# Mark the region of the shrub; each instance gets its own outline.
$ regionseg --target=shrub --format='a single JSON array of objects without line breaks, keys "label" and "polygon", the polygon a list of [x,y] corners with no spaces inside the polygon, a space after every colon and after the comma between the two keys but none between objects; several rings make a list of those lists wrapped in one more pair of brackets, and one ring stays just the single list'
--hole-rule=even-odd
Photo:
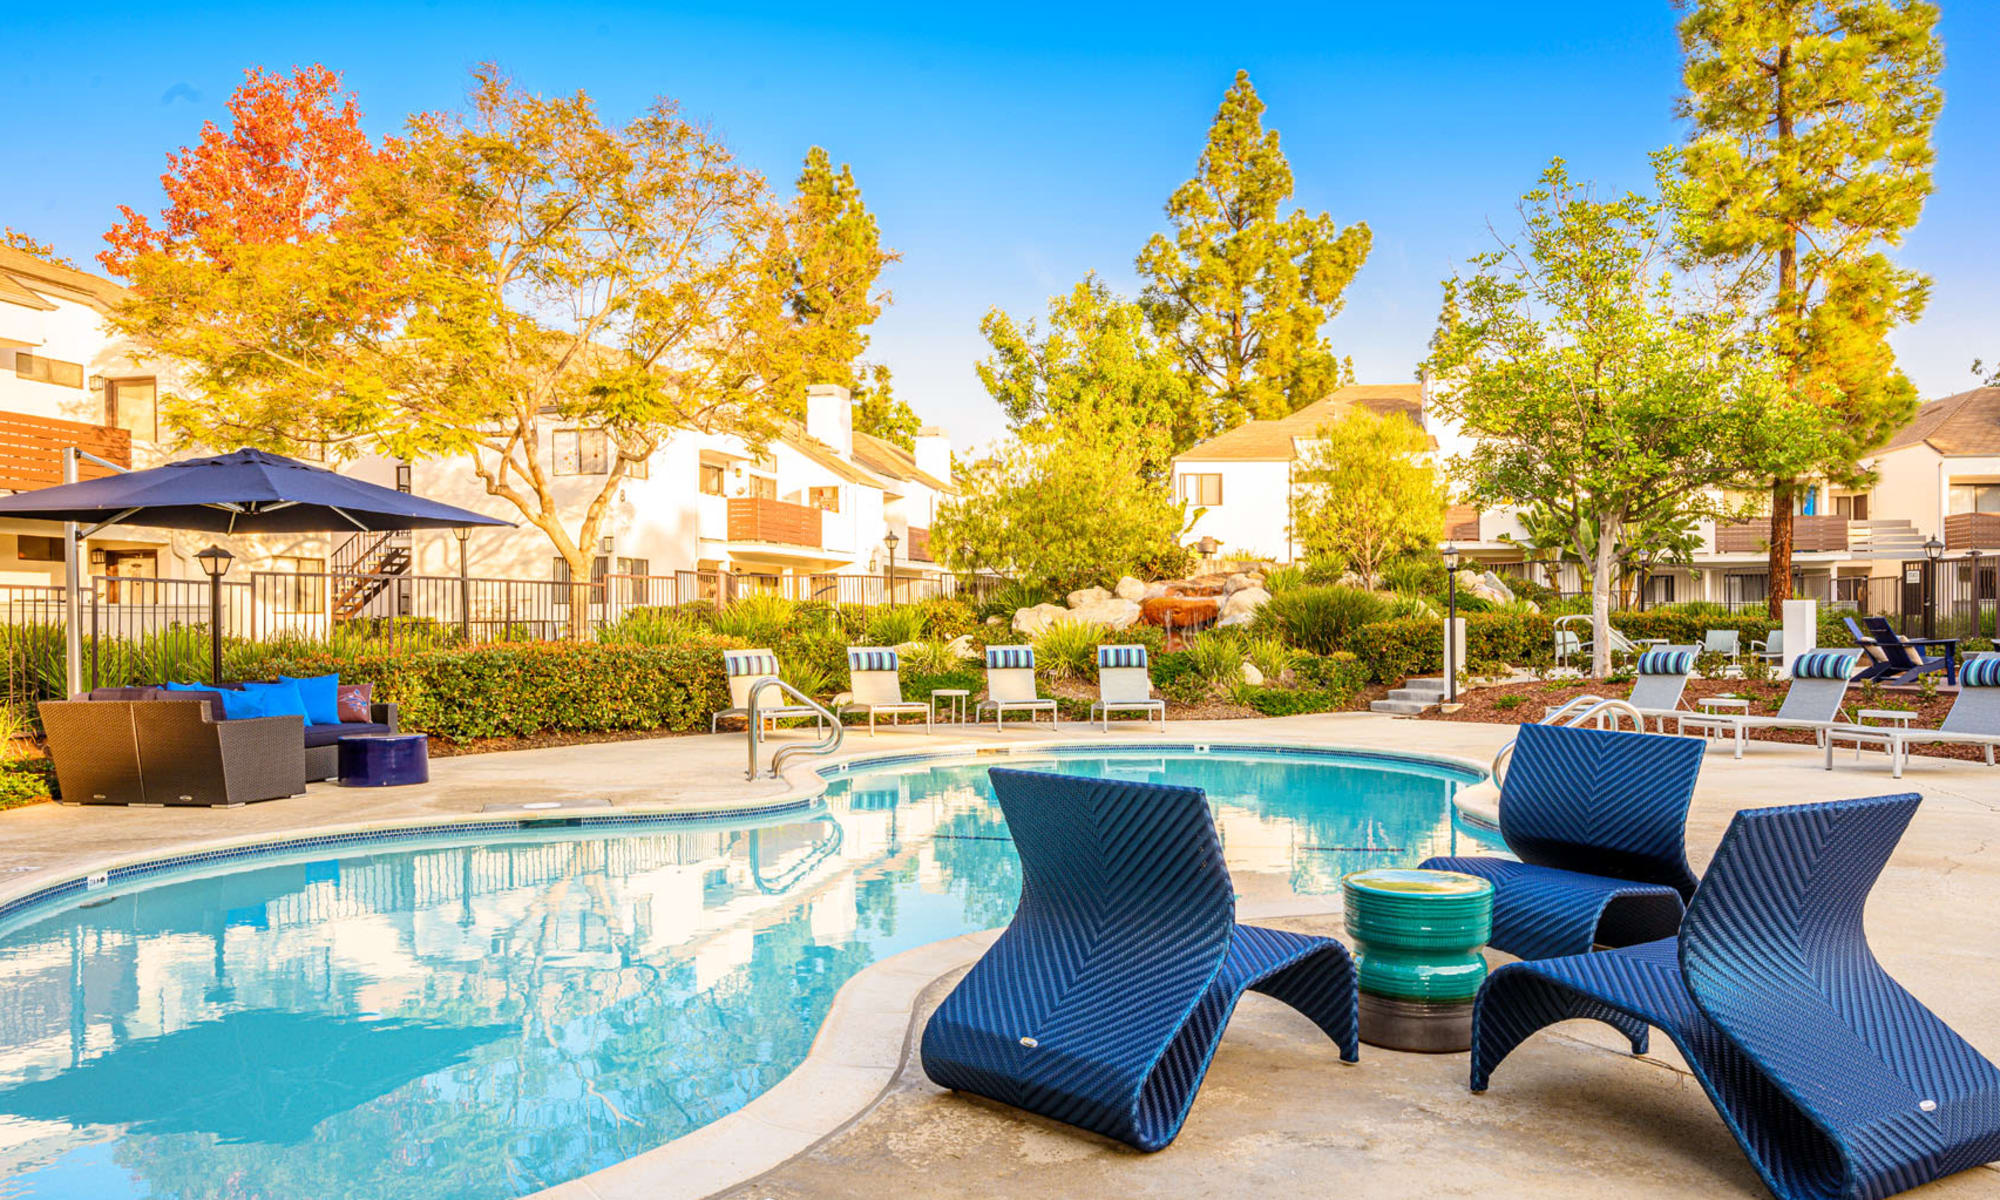
[{"label": "shrub", "polygon": [[1408,556],[1389,563],[1381,570],[1380,583],[1386,590],[1442,599],[1447,589],[1446,570],[1442,562],[1430,555],[1420,557]]},{"label": "shrub", "polygon": [[1112,633],[1100,624],[1061,622],[1050,626],[1034,639],[1037,666],[1047,678],[1056,680],[1095,679],[1097,645],[1111,640]]},{"label": "shrub", "polygon": [[1308,585],[1305,570],[1297,565],[1290,565],[1270,569],[1265,574],[1264,589],[1274,595]]},{"label": "shrub", "polygon": [[986,601],[979,606],[977,614],[981,620],[994,615],[1009,620],[1016,610],[1053,602],[1060,602],[1061,597],[1049,586],[1023,581],[1010,581],[994,591]]},{"label": "shrub", "polygon": [[717,634],[738,640],[751,647],[774,647],[781,642],[794,617],[795,607],[792,602],[775,595],[753,594],[734,601],[714,614],[710,625]]},{"label": "shrub", "polygon": [[965,660],[952,649],[948,641],[935,639],[926,639],[913,644],[903,658],[903,663],[911,671],[927,675],[938,675],[954,672],[964,665]]},{"label": "shrub", "polygon": [[1325,691],[1301,688],[1264,688],[1244,686],[1237,689],[1233,697],[1239,702],[1267,717],[1278,717],[1337,710],[1345,707],[1345,700]]},{"label": "shrub", "polygon": [[920,640],[924,636],[928,613],[919,605],[896,605],[869,609],[863,633],[863,644],[882,646],[896,646]]},{"label": "shrub", "polygon": [[1226,633],[1211,632],[1195,637],[1186,650],[1193,672],[1212,687],[1229,687],[1240,681],[1242,665],[1245,660],[1244,649],[1239,639]]},{"label": "shrub", "polygon": [[1272,636],[1255,636],[1241,640],[1242,654],[1265,678],[1268,683],[1275,684],[1291,669],[1294,653],[1283,640]]},{"label": "shrub", "polygon": [[1346,650],[1325,656],[1296,655],[1292,669],[1300,686],[1324,691],[1339,700],[1337,707],[1344,707],[1368,682],[1368,667],[1354,654]]},{"label": "shrub", "polygon": [[1299,587],[1274,595],[1258,611],[1252,627],[1258,634],[1279,637],[1295,648],[1321,655],[1346,648],[1353,631],[1371,622],[1381,620],[1386,613],[1386,602],[1372,592],[1335,585]]},{"label": "shrub", "polygon": [[1506,711],[1518,707],[1525,701],[1521,695],[1511,693],[1499,697],[1493,702],[1496,710]]},{"label": "shrub", "polygon": [[601,629],[596,636],[600,642],[611,644],[652,645],[676,645],[711,637],[711,626],[689,613],[673,608],[651,607],[628,610],[614,623]]},{"label": "shrub", "polygon": [[1197,668],[1193,655],[1187,651],[1171,651],[1153,657],[1152,674],[1155,685],[1166,698],[1185,704],[1197,704],[1208,698],[1212,691],[1212,685]]}]

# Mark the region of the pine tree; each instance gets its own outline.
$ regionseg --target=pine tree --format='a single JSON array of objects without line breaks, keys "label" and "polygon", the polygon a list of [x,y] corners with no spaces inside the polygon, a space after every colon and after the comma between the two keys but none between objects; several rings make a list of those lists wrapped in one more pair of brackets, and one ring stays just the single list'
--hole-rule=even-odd
[{"label": "pine tree", "polygon": [[1682,0],[1688,10],[1680,25],[1686,90],[1679,110],[1694,126],[1685,161],[1694,248],[1709,259],[1743,268],[1743,278],[1765,294],[1765,325],[1791,391],[1819,408],[1825,427],[1820,456],[1772,462],[1769,612],[1775,617],[1791,591],[1792,503],[1796,481],[1816,475],[1858,483],[1860,457],[1884,443],[1915,409],[1915,388],[1897,367],[1885,338],[1896,325],[1916,319],[1927,297],[1928,279],[1895,265],[1886,254],[1916,222],[1932,186],[1932,131],[1942,100],[1936,79],[1943,65],[1935,5],[1921,0]]},{"label": "pine tree", "polygon": [[1173,232],[1153,235],[1138,258],[1137,268],[1148,284],[1142,299],[1155,332],[1175,353],[1202,406],[1193,424],[1198,439],[1256,418],[1279,417],[1319,398],[1351,377],[1351,367],[1333,354],[1323,327],[1340,310],[1344,291],[1367,257],[1372,237],[1365,223],[1339,228],[1327,213],[1279,212],[1293,194],[1294,178],[1275,131],[1263,129],[1264,108],[1246,72],[1239,71],[1214,120],[1195,177],[1176,189],[1165,207]]}]

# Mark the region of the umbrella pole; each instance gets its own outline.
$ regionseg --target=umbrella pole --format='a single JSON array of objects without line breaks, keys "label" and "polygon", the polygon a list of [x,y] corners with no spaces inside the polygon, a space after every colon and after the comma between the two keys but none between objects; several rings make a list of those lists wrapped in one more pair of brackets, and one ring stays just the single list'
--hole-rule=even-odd
[{"label": "umbrella pole", "polygon": [[[65,578],[65,656],[67,697],[83,692],[81,615],[80,610],[80,542],[77,522],[64,522]],[[63,480],[66,485],[78,482],[77,450],[73,446],[62,449]]]}]

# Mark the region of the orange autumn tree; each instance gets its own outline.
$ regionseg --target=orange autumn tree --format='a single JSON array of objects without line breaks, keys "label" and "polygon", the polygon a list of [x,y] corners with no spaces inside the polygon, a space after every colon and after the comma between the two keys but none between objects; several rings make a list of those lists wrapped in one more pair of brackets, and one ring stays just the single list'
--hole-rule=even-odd
[{"label": "orange autumn tree", "polygon": [[393,139],[374,147],[360,126],[355,96],[340,90],[340,75],[319,64],[294,68],[289,77],[253,66],[227,103],[231,118],[227,131],[205,121],[198,144],[168,155],[169,168],[160,178],[168,203],[155,219],[120,204],[123,220],[104,235],[108,246],[97,258],[110,272],[130,279],[142,257],[198,255],[225,269],[235,261],[238,246],[294,241],[324,232],[339,219],[358,176],[382,157],[398,151]]}]

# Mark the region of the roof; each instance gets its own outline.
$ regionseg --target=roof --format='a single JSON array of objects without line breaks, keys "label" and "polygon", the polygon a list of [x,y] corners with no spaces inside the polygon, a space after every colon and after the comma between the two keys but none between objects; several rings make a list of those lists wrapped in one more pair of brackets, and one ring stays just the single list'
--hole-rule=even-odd
[{"label": "roof", "polygon": [[934,477],[917,466],[914,456],[900,446],[869,434],[857,430],[852,433],[853,445],[852,455],[856,463],[876,473],[893,479],[916,483],[942,493],[949,493],[955,490],[950,484]]},{"label": "roof", "polygon": [[49,262],[11,246],[0,244],[0,302],[25,303],[32,307],[53,308],[45,301],[39,305],[23,298],[23,293],[51,293],[100,308],[108,308],[125,298],[127,289],[104,277]]},{"label": "roof", "polygon": [[1311,436],[1318,428],[1356,407],[1385,417],[1395,412],[1421,424],[1423,384],[1414,383],[1390,385],[1355,385],[1344,387],[1282,418],[1250,421],[1201,443],[1176,456],[1176,461],[1290,461],[1298,457],[1294,439]]},{"label": "roof", "polygon": [[1925,444],[1943,456],[2000,455],[2000,387],[1983,387],[1929,402],[1921,406],[1914,417],[1883,447],[1883,453]]},{"label": "roof", "polygon": [[884,480],[841,458],[831,445],[807,434],[801,427],[789,423],[779,434],[778,439],[811,460],[848,482],[886,490]]}]

